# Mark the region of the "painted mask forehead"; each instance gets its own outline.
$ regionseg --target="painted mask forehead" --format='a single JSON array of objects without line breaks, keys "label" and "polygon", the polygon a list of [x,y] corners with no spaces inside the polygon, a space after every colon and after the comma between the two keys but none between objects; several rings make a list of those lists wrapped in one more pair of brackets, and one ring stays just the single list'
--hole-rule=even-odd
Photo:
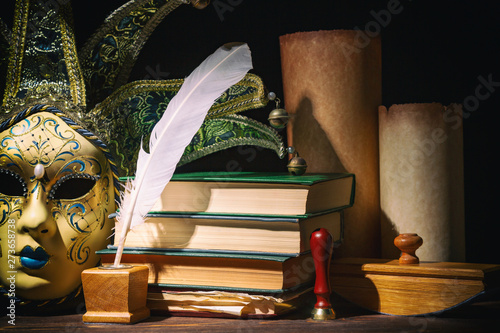
[{"label": "painted mask forehead", "polygon": [[[42,112],[31,116],[19,122],[8,129],[0,133],[0,146],[2,153],[0,156],[0,165],[24,174],[26,176],[34,176],[35,166],[40,165],[52,176],[62,167],[77,156],[86,156],[95,158],[103,165],[106,161],[102,152],[81,135],[76,132],[58,117],[46,112]],[[99,170],[85,170],[94,173],[99,172]]]}]

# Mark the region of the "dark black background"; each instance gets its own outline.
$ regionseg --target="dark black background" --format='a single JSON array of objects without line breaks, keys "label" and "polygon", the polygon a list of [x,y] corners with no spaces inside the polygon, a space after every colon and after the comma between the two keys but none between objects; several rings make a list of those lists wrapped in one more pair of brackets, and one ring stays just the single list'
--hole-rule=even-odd
[{"label": "dark black background", "polygon": [[[383,104],[387,106],[398,103],[428,102],[461,103],[476,91],[480,76],[500,82],[500,8],[496,1],[440,1],[400,0],[401,13],[393,15],[381,29],[383,65]],[[144,48],[131,76],[131,80],[144,79],[156,71],[160,79],[179,78],[186,76],[207,56],[223,43],[234,41],[247,42],[252,50],[254,72],[262,77],[268,88],[282,98],[282,87],[279,42],[279,36],[299,31],[364,28],[376,19],[374,14],[387,9],[389,1],[334,0],[330,1],[244,0],[212,0],[212,4],[202,11],[183,5],[167,16],[153,34]],[[498,182],[495,174],[498,151],[500,96],[500,86],[464,121],[465,197],[467,262],[500,263],[497,241],[500,220],[497,216],[498,198]],[[236,160],[244,170],[284,170],[286,162],[277,158],[272,152],[258,150],[256,155],[244,155],[233,150],[203,159],[183,170],[208,169],[225,169],[229,160]],[[77,42],[80,47],[112,10],[122,5],[126,1],[89,0],[73,1]],[[271,108],[270,104],[267,109],[248,113],[252,117],[264,122]],[[2,18],[9,22],[13,4],[3,4]]]}]

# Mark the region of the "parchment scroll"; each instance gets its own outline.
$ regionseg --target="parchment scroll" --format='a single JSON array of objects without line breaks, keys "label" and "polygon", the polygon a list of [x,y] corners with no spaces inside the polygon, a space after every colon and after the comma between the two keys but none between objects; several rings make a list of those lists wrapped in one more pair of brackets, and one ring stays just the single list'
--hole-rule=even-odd
[{"label": "parchment scroll", "polygon": [[292,117],[288,126],[288,143],[296,148],[300,156],[306,160],[309,173],[322,172],[350,172],[356,175],[356,194],[354,206],[345,211],[344,244],[335,252],[335,256],[380,257],[380,217],[378,151],[378,107],[381,103],[381,43],[378,37],[367,40],[359,38],[360,31],[352,30],[334,30],[332,31],[298,32],[280,37],[281,57],[285,107]]},{"label": "parchment scroll", "polygon": [[436,103],[392,105],[388,110],[383,105],[379,109],[380,183],[381,199],[382,258],[396,258],[400,254],[393,244],[394,237],[399,233],[416,233],[423,238],[423,244],[416,252],[421,261],[465,261],[464,185],[463,162],[463,136],[461,106],[457,104],[446,106]]}]

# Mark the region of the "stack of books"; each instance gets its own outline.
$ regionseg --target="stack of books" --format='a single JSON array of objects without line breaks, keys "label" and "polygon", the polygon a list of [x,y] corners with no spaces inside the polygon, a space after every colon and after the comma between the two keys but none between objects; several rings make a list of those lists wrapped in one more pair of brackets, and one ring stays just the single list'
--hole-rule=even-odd
[{"label": "stack of books", "polygon": [[[275,316],[294,310],[310,295],[314,284],[315,270],[309,244],[310,235],[317,229],[324,228],[330,232],[336,244],[341,244],[343,228],[343,210],[353,205],[355,180],[353,174],[310,174],[295,176],[284,173],[222,172],[175,174],[148,216],[146,222],[132,229],[127,237],[121,263],[150,266],[149,279],[148,307],[154,312],[167,311],[171,314],[215,315],[241,317],[264,316]],[[117,243],[99,252],[103,263],[113,263]],[[120,234],[121,226],[117,223],[116,234]]]}]

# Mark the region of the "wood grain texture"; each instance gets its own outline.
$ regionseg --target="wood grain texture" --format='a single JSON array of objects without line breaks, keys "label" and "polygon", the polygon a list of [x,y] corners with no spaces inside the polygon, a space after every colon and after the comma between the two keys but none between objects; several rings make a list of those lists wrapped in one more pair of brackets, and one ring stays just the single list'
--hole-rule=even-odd
[{"label": "wood grain texture", "polygon": [[87,312],[83,316],[83,321],[90,323],[114,323],[129,324],[134,323],[149,317],[150,311],[146,306],[148,273],[149,271],[147,266],[135,266],[129,269],[102,269],[98,267],[86,270],[82,272],[82,281]]},{"label": "wood grain texture", "polygon": [[422,262],[418,264],[409,264],[401,265],[398,260],[393,260],[353,258],[342,258],[333,262],[332,269],[335,273],[330,276],[333,291],[350,301],[363,307],[377,312],[396,315],[420,315],[439,312],[452,308],[477,296],[488,290],[492,290],[500,286],[500,265],[478,264],[443,262]]},{"label": "wood grain texture", "polygon": [[415,332],[472,333],[492,332],[492,327],[497,327],[500,308],[500,301],[471,304],[448,312],[439,316],[408,317],[383,315],[370,312],[353,305],[336,295],[332,295],[332,302],[338,319],[321,322],[317,322],[309,320],[311,310],[314,303],[301,312],[271,320],[261,319],[241,320],[212,318],[154,316],[132,325],[98,324],[83,324],[81,314],[62,316],[34,317],[16,317],[16,326],[7,327],[6,318],[0,318],[0,327],[4,327],[9,330],[27,332],[101,332],[114,333],[137,332],[264,332],[321,332],[354,333],[360,332],[387,333]]}]

